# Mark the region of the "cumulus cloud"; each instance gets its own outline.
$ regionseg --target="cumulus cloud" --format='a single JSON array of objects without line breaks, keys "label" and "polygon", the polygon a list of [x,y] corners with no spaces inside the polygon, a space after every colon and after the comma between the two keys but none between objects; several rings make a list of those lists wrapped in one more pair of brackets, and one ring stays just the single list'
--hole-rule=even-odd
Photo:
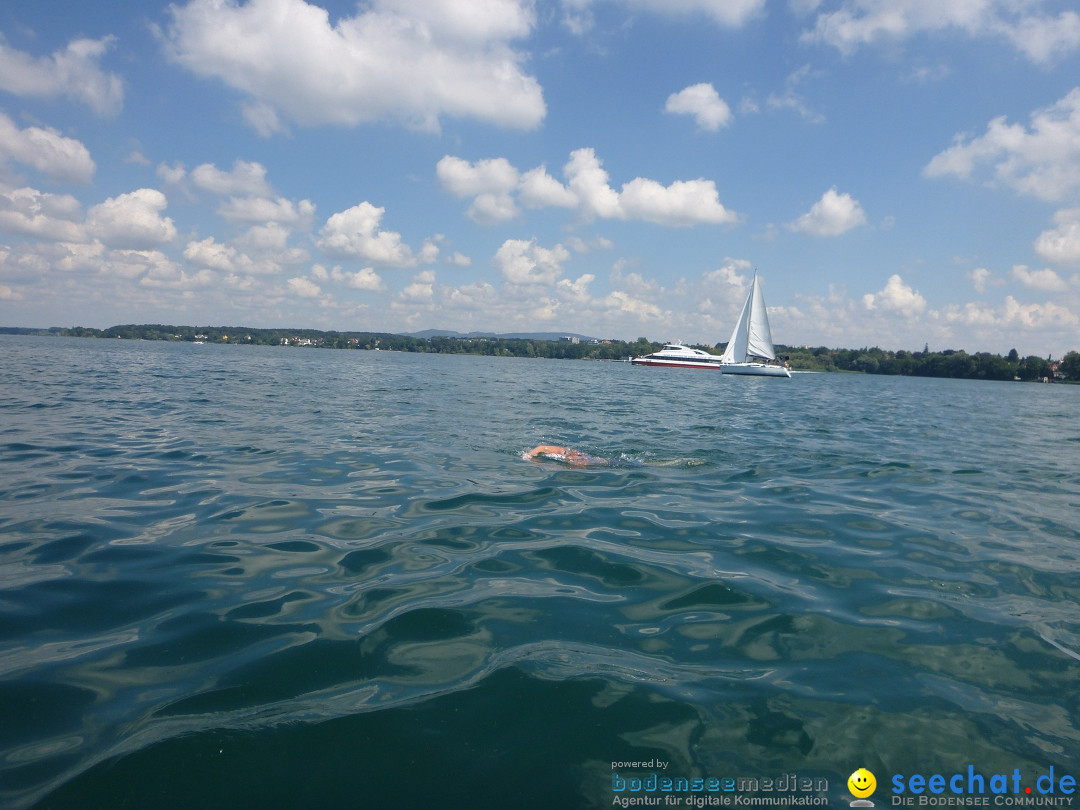
[{"label": "cumulus cloud", "polygon": [[664,312],[660,307],[654,303],[635,297],[624,291],[615,290],[608,294],[603,301],[605,308],[633,316],[642,321],[662,319]]},{"label": "cumulus cloud", "polygon": [[64,49],[57,50],[50,56],[37,58],[8,46],[0,35],[0,89],[21,97],[47,97],[64,96],[87,105],[98,114],[110,116],[119,113],[123,102],[123,83],[120,77],[102,70],[98,62],[111,46],[116,38],[106,37],[96,40],[82,38],[71,41]]},{"label": "cumulus cloud", "polygon": [[401,292],[399,297],[403,300],[418,303],[430,302],[434,296],[434,287],[436,276],[434,271],[426,270],[419,273],[413,278],[413,282],[405,287]]},{"label": "cumulus cloud", "polygon": [[1063,266],[1080,266],[1080,208],[1071,208],[1059,211],[1053,216],[1057,227],[1043,232],[1035,241],[1034,246],[1037,254],[1046,261]]},{"label": "cumulus cloud", "polygon": [[148,274],[152,273],[159,277],[172,277],[178,270],[176,263],[165,254],[158,250],[128,249],[115,249],[101,252],[93,266],[99,272],[105,275],[132,280],[140,279]]},{"label": "cumulus cloud", "polygon": [[846,54],[875,43],[901,41],[919,34],[954,31],[973,37],[1005,37],[1032,62],[1044,63],[1075,50],[1080,46],[1080,15],[1070,9],[1055,16],[1042,10],[1048,4],[1041,0],[1019,3],[1008,0],[911,0],[901,3],[890,0],[840,0],[829,4],[833,8],[819,13],[814,29],[803,34],[805,40],[828,43]]},{"label": "cumulus cloud", "polygon": [[738,215],[720,204],[715,183],[704,179],[678,181],[665,186],[656,181],[639,177],[625,184],[618,191],[610,185],[609,176],[592,148],[583,148],[573,152],[564,168],[565,185],[553,177],[542,166],[521,174],[503,158],[472,163],[450,156],[444,157],[437,166],[437,174],[443,187],[457,196],[476,195],[468,215],[476,221],[494,221],[498,218],[507,219],[518,214],[513,192],[529,209],[556,206],[574,209],[583,220],[612,219],[646,221],[669,226],[690,226],[698,224],[726,224],[738,221]]},{"label": "cumulus cloud", "polygon": [[510,44],[530,34],[536,22],[532,4],[521,0],[448,0],[439,3],[378,0],[363,5],[358,14],[331,22],[327,10],[300,0],[251,0],[241,6],[236,0],[192,0],[185,5],[171,6],[172,22],[164,36],[169,56],[199,76],[218,78],[250,97],[244,116],[263,135],[282,130],[280,115],[306,127],[328,124],[352,125],[381,120],[396,120],[421,129],[437,131],[441,115],[469,118],[505,127],[531,130],[541,123],[546,111],[539,82],[523,70],[524,56]]},{"label": "cumulus cloud", "polygon": [[519,184],[519,198],[522,204],[528,208],[537,209],[548,207],[557,207],[574,208],[578,202],[575,194],[547,172],[546,167],[542,165],[524,173],[521,177]]},{"label": "cumulus cloud", "polygon": [[924,169],[924,176],[933,177],[950,175],[969,180],[980,165],[991,165],[995,179],[1021,192],[1047,201],[1060,201],[1080,190],[1080,86],[1051,106],[1037,110],[1032,114],[1030,130],[1019,124],[1007,124],[1004,116],[996,118],[990,122],[984,135],[971,139],[958,135],[953,145],[935,156]]},{"label": "cumulus cloud", "polygon": [[157,247],[176,238],[177,232],[171,218],[161,216],[161,212],[167,207],[166,195],[155,189],[143,188],[105,201],[89,209],[87,220],[88,231],[110,248],[143,250]]},{"label": "cumulus cloud", "polygon": [[570,258],[569,251],[559,243],[550,249],[541,247],[533,240],[511,240],[505,241],[495,254],[494,264],[509,282],[520,285],[535,284],[553,285],[563,273],[562,264]]},{"label": "cumulus cloud", "polygon": [[937,313],[937,317],[945,323],[967,326],[992,327],[996,329],[1011,328],[1021,328],[1027,330],[1074,329],[1080,326],[1080,318],[1066,307],[1054,302],[1023,304],[1010,295],[1001,306],[996,307],[979,303],[969,303],[962,306],[956,305],[947,306]]},{"label": "cumulus cloud", "polygon": [[248,196],[270,196],[271,191],[266,179],[266,168],[259,163],[236,160],[230,172],[222,171],[213,164],[201,164],[192,171],[190,176],[193,184],[198,189],[219,195]]},{"label": "cumulus cloud", "polygon": [[894,274],[888,280],[884,288],[877,293],[864,295],[862,301],[866,309],[899,314],[909,318],[914,317],[925,311],[927,305],[925,299],[916,291],[904,283],[900,275]]},{"label": "cumulus cloud", "polygon": [[85,184],[91,181],[96,168],[88,150],[81,142],[61,135],[54,130],[35,127],[21,129],[7,116],[0,112],[0,162],[11,160],[30,166],[42,172],[54,180]]},{"label": "cumulus cloud", "polygon": [[518,187],[519,173],[505,158],[486,159],[472,163],[457,157],[446,155],[436,165],[436,174],[442,186],[455,196],[461,198],[474,197],[473,201],[467,213],[472,220],[480,224],[489,224],[514,218],[519,212],[511,193]]},{"label": "cumulus cloud", "polygon": [[225,272],[236,272],[235,258],[237,253],[235,248],[217,242],[212,236],[204,240],[189,242],[183,253],[184,259],[193,265]]},{"label": "cumulus cloud", "polygon": [[321,230],[317,246],[329,255],[344,258],[358,259],[394,267],[413,267],[418,261],[409,246],[403,243],[401,233],[379,230],[385,209],[365,201],[344,211],[332,215]]},{"label": "cumulus cloud", "polygon": [[44,193],[32,188],[26,187],[15,189],[0,188],[0,229],[7,232],[52,241],[78,242],[85,238],[81,204],[73,196]]},{"label": "cumulus cloud", "polygon": [[971,282],[974,290],[980,294],[986,292],[990,284],[994,282],[993,276],[987,268],[977,268],[966,274]]},{"label": "cumulus cloud", "polygon": [[567,279],[560,279],[556,285],[556,290],[563,298],[570,299],[579,303],[586,303],[590,301],[590,296],[588,290],[589,285],[596,279],[595,274],[584,274],[574,281]]},{"label": "cumulus cloud", "polygon": [[379,275],[370,266],[354,272],[343,271],[340,267],[334,267],[329,276],[335,281],[343,284],[349,288],[370,291],[380,291],[385,289],[385,285]]},{"label": "cumulus cloud", "polygon": [[1051,269],[1032,271],[1023,265],[1017,265],[1012,268],[1011,275],[1013,279],[1018,281],[1028,288],[1048,292],[1062,292],[1068,288],[1066,282]]},{"label": "cumulus cloud", "polygon": [[726,258],[722,266],[705,274],[703,280],[712,285],[721,285],[736,288],[741,292],[747,281],[747,276],[742,274],[748,273],[752,268],[750,260]]},{"label": "cumulus cloud", "polygon": [[820,237],[840,235],[866,223],[866,215],[859,202],[848,193],[840,194],[835,187],[826,192],[819,201],[814,204],[808,212],[789,225],[792,230]]},{"label": "cumulus cloud", "polygon": [[715,132],[731,123],[732,117],[730,108],[710,83],[700,83],[686,88],[669,96],[665,105],[665,112],[671,114],[684,114],[693,116],[700,129]]},{"label": "cumulus cloud", "polygon": [[302,277],[292,277],[286,283],[287,289],[296,296],[302,298],[316,298],[321,292],[321,288],[309,279]]},{"label": "cumulus cloud", "polygon": [[315,206],[309,199],[295,203],[282,197],[272,199],[261,197],[253,197],[237,198],[233,197],[218,208],[218,214],[228,221],[236,223],[261,223],[274,222],[307,229],[315,212]]}]

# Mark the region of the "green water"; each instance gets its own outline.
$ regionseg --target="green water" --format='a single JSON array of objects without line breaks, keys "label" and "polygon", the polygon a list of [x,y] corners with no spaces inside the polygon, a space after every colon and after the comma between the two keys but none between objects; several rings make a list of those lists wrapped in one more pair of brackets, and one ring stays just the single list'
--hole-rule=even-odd
[{"label": "green water", "polygon": [[[1020,772],[1029,787],[1043,773],[1078,775],[1080,628],[1076,513],[1080,502],[1080,387],[811,374],[776,380],[600,363],[2,336],[0,345],[0,806],[64,808],[565,808],[613,806],[619,778],[651,772],[612,763],[665,763],[664,774],[685,779],[806,777],[831,807],[848,807],[847,775],[862,765],[877,774],[877,806],[889,805],[893,775]],[[586,470],[521,460],[522,451],[539,442],[570,445],[618,463]]]}]

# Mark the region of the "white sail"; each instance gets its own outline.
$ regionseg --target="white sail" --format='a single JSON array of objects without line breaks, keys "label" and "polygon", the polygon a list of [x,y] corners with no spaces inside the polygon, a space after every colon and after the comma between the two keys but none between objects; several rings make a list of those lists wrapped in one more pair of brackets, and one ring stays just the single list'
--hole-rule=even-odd
[{"label": "white sail", "polygon": [[763,297],[756,273],[751,288],[721,360],[725,364],[754,362],[756,360],[775,360],[776,356]]}]

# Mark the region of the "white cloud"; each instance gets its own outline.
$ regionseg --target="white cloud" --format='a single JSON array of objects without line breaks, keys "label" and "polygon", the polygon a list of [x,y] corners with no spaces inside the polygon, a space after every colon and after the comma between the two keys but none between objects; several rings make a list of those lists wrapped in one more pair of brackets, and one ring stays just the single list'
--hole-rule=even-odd
[{"label": "white cloud", "polygon": [[1019,124],[1007,124],[1004,115],[989,122],[985,135],[968,140],[966,136],[958,136],[952,146],[935,156],[924,169],[924,174],[929,177],[952,175],[965,179],[970,178],[980,164],[991,164],[997,180],[1021,192],[1047,201],[1057,201],[1066,198],[1080,190],[1080,86],[1052,105],[1032,113],[1030,131]]},{"label": "white cloud", "polygon": [[260,163],[238,160],[234,162],[232,171],[224,172],[212,164],[201,164],[192,171],[190,177],[196,188],[218,195],[250,196],[265,197],[270,195],[271,191],[265,178],[266,170]]},{"label": "white cloud", "polygon": [[54,130],[32,127],[20,130],[8,116],[0,112],[0,162],[10,159],[37,169],[55,180],[86,184],[90,182],[96,169],[94,162],[85,146],[77,140],[65,137]]},{"label": "white cloud", "polygon": [[700,129],[714,132],[731,123],[732,117],[730,107],[719,96],[711,83],[700,83],[685,88],[677,93],[671,94],[666,101],[665,112],[672,114],[685,114],[692,115]]},{"label": "white cloud", "polygon": [[616,290],[611,292],[603,301],[604,306],[610,310],[634,316],[640,321],[657,320],[664,316],[664,311],[654,303],[637,298],[623,291]]},{"label": "white cloud", "polygon": [[1045,15],[1025,17],[1014,23],[997,25],[997,30],[1009,40],[1034,63],[1046,63],[1061,57],[1077,49],[1080,44],[1080,15],[1073,11],[1063,11],[1057,18]]},{"label": "white cloud", "polygon": [[275,108],[266,103],[258,101],[253,101],[242,104],[242,114],[245,120],[260,136],[268,138],[276,134],[287,133],[288,129],[281,120]]},{"label": "white cloud", "polygon": [[1048,292],[1063,292],[1069,287],[1053,270],[1047,269],[1031,271],[1024,265],[1017,265],[1012,268],[1011,274],[1012,278],[1018,281],[1028,288]]},{"label": "white cloud", "polygon": [[108,247],[124,249],[141,250],[150,249],[171,241],[176,238],[177,232],[172,220],[159,214],[168,206],[165,196],[159,190],[143,188],[130,193],[118,195],[90,208],[87,217],[87,224],[90,234],[99,239]]},{"label": "white cloud", "polygon": [[193,274],[189,274],[179,265],[158,252],[153,252],[159,257],[157,261],[147,262],[145,271],[139,279],[139,285],[144,287],[182,291],[205,289],[211,286],[215,280],[214,274],[209,269],[203,269]]},{"label": "white cloud", "polygon": [[954,31],[973,37],[1004,37],[1035,63],[1044,63],[1075,50],[1080,44],[1080,16],[1074,11],[1063,11],[1056,18],[1042,9],[1048,4],[1040,0],[1018,2],[1012,0],[885,0],[841,0],[830,4],[833,8],[818,15],[814,29],[804,34],[804,39],[828,43],[846,54],[875,43],[901,41],[919,34]]},{"label": "white cloud", "polygon": [[98,62],[116,39],[108,36],[98,40],[78,39],[71,41],[65,49],[58,50],[48,57],[36,58],[6,45],[0,35],[0,89],[22,97],[48,97],[63,96],[84,103],[100,115],[115,115],[120,111],[123,101],[123,81],[115,74],[103,72]]},{"label": "white cloud", "polygon": [[967,326],[992,327],[999,330],[1012,327],[1028,330],[1046,330],[1058,328],[1073,329],[1080,325],[1080,319],[1066,307],[1053,302],[1047,302],[1043,304],[1022,304],[1011,295],[1006,297],[1004,304],[996,308],[985,304],[969,303],[962,306],[951,305],[942,309],[937,316],[946,323]]},{"label": "white cloud", "polygon": [[503,194],[514,190],[517,185],[519,177],[518,172],[505,158],[479,160],[474,163],[446,154],[438,163],[436,167],[437,177],[444,188],[459,198],[471,197],[486,193]]},{"label": "white cloud", "polygon": [[707,180],[677,181],[666,187],[653,180],[636,178],[623,186],[619,197],[622,211],[621,218],[646,221],[669,226],[691,226],[697,224],[725,224],[735,222],[738,216],[720,204],[715,183]]},{"label": "white cloud", "polygon": [[139,279],[153,272],[159,277],[172,277],[179,268],[167,255],[157,250],[125,249],[116,249],[102,253],[95,269],[104,274],[130,280]]},{"label": "white cloud", "polygon": [[818,74],[814,72],[809,63],[789,74],[785,81],[785,86],[782,93],[771,93],[765,102],[770,110],[792,110],[805,120],[811,123],[819,124],[825,121],[824,115],[812,109],[807,103],[798,88],[811,79],[817,78]]},{"label": "white cloud", "polygon": [[737,215],[720,204],[714,182],[702,179],[676,182],[666,187],[655,181],[642,178],[637,178],[622,186],[621,193],[610,187],[607,173],[591,148],[584,148],[574,151],[564,169],[568,187],[577,196],[579,213],[586,219],[598,218],[643,220],[665,225],[722,224],[737,221]]},{"label": "white cloud", "polygon": [[282,197],[274,199],[259,197],[251,197],[239,198],[233,197],[219,207],[217,213],[229,222],[238,223],[260,223],[275,222],[305,229],[309,227],[315,211],[315,205],[307,199],[296,203]]},{"label": "white cloud", "polygon": [[579,212],[586,218],[619,218],[621,214],[618,192],[609,186],[609,176],[592,148],[582,148],[571,153],[570,159],[564,167],[564,174],[568,179],[568,187],[575,196]]},{"label": "white cloud", "polygon": [[402,243],[400,232],[378,230],[385,210],[365,201],[345,211],[333,214],[320,231],[320,238],[317,243],[319,248],[329,255],[345,258],[352,258],[395,267],[414,267],[417,261],[408,245]]},{"label": "white cloud", "polygon": [[706,273],[703,279],[710,284],[719,284],[736,288],[740,291],[744,288],[748,281],[748,277],[739,273],[748,273],[752,268],[750,260],[726,258],[724,263],[721,267]]},{"label": "white cloud", "polygon": [[156,173],[166,184],[177,185],[183,182],[187,175],[184,165],[180,163],[176,163],[171,166],[161,163],[157,168]]},{"label": "white cloud", "polygon": [[989,270],[985,268],[976,268],[967,274],[967,278],[972,282],[973,289],[980,294],[985,292],[993,281],[993,277]]},{"label": "white cloud", "polygon": [[897,313],[909,318],[915,317],[925,311],[927,304],[925,299],[916,291],[904,283],[899,275],[893,274],[888,280],[884,288],[879,293],[863,295],[863,304],[866,309]]},{"label": "white cloud", "polygon": [[0,230],[51,241],[66,241],[75,242],[85,240],[85,230],[82,223],[82,209],[80,203],[73,196],[44,193],[32,188],[7,189],[0,187]]},{"label": "white cloud", "polygon": [[335,281],[343,284],[350,288],[369,291],[381,291],[386,288],[381,278],[370,266],[354,272],[346,272],[335,266],[329,276]]},{"label": "white cloud", "polygon": [[546,171],[546,167],[542,165],[526,172],[522,175],[519,184],[519,198],[522,204],[531,209],[538,209],[548,207],[559,207],[574,208],[577,203],[577,196]]},{"label": "white cloud", "polygon": [[270,221],[263,224],[254,225],[249,228],[235,240],[236,244],[244,250],[257,253],[280,252],[287,250],[287,242],[291,232],[288,222]]},{"label": "white cloud", "polygon": [[234,0],[192,0],[187,5],[171,7],[173,21],[165,35],[169,56],[200,76],[218,78],[251,97],[244,114],[262,135],[281,130],[281,114],[302,125],[354,124],[393,119],[424,130],[438,130],[440,116],[465,117],[505,127],[532,129],[540,124],[546,111],[539,82],[522,70],[523,55],[511,47],[512,41],[529,36],[536,22],[532,4],[521,0],[421,0],[373,0],[355,15],[331,22],[327,10],[300,0],[253,0],[241,6]]},{"label": "white cloud", "polygon": [[456,251],[446,258],[446,262],[456,267],[468,267],[472,265],[472,261],[471,258],[459,252]]},{"label": "white cloud", "polygon": [[535,240],[511,240],[505,241],[495,254],[494,263],[509,282],[520,285],[533,284],[554,284],[562,274],[562,263],[570,258],[569,251],[559,244],[550,249],[540,247]]},{"label": "white cloud", "polygon": [[531,209],[552,206],[572,208],[584,221],[597,218],[646,221],[669,226],[690,226],[698,224],[726,224],[738,221],[738,215],[721,205],[714,182],[702,179],[675,182],[665,187],[656,181],[638,177],[623,185],[620,192],[610,186],[608,174],[592,148],[574,150],[563,170],[568,182],[564,186],[541,166],[521,174],[503,158],[471,163],[449,155],[438,161],[437,174],[443,187],[457,196],[477,195],[467,214],[476,221],[487,223],[514,218],[519,212],[512,193],[516,189],[523,204]]},{"label": "white cloud", "polygon": [[1055,229],[1042,232],[1035,242],[1034,247],[1038,255],[1046,261],[1065,266],[1080,266],[1080,208],[1071,208],[1058,211],[1054,216],[1054,220],[1057,225]]},{"label": "white cloud", "polygon": [[840,195],[834,187],[826,192],[818,202],[814,203],[809,212],[801,216],[788,226],[793,230],[819,237],[840,235],[866,223],[866,215],[859,202],[846,193]]},{"label": "white cloud", "polygon": [[516,217],[520,212],[512,196],[508,194],[499,194],[485,193],[479,195],[474,199],[467,212],[467,216],[478,224],[487,225],[510,220]]},{"label": "white cloud", "polygon": [[413,282],[403,289],[399,297],[403,300],[418,303],[431,302],[434,296],[434,287],[436,276],[434,271],[426,270],[419,273],[414,277]]},{"label": "white cloud", "polygon": [[235,272],[236,268],[234,261],[237,251],[232,247],[218,243],[212,236],[201,241],[188,243],[183,253],[184,259],[194,265],[226,272]]},{"label": "white cloud", "polygon": [[288,291],[300,298],[315,298],[321,293],[321,289],[318,285],[306,278],[302,277],[295,277],[289,279],[286,283]]},{"label": "white cloud", "polygon": [[436,174],[442,186],[459,198],[475,197],[467,215],[478,224],[491,224],[515,218],[519,211],[510,193],[518,186],[519,172],[504,158],[480,160],[474,164],[457,157],[446,155],[436,165]]},{"label": "white cloud", "polygon": [[594,274],[584,274],[576,280],[572,282],[568,279],[561,279],[557,282],[556,287],[557,292],[564,298],[570,299],[580,303],[587,303],[591,300],[588,291],[588,287],[596,278]]},{"label": "white cloud", "polygon": [[587,254],[597,250],[609,250],[613,249],[614,245],[612,241],[602,236],[597,236],[591,239],[587,240],[574,236],[570,236],[566,241],[568,246],[574,251],[580,254]]}]

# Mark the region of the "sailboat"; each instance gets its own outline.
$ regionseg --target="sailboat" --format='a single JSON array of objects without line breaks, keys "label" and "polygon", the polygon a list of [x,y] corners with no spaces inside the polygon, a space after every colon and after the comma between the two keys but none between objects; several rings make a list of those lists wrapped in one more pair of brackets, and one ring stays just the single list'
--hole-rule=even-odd
[{"label": "sailboat", "polygon": [[777,361],[764,301],[756,271],[754,280],[739,317],[720,362],[720,369],[723,373],[764,376],[791,377],[790,371]]}]

